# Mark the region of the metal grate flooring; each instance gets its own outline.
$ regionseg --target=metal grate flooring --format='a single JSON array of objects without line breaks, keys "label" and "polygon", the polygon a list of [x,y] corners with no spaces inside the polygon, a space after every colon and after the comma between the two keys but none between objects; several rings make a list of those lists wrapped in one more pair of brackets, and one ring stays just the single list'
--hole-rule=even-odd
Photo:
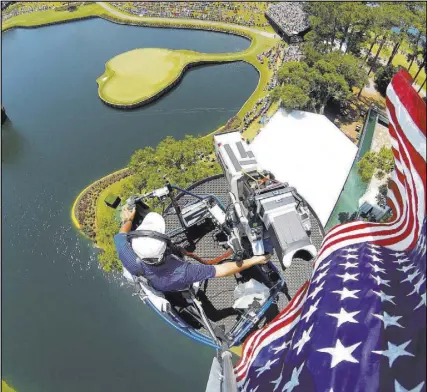
[{"label": "metal grate flooring", "polygon": [[[234,302],[233,293],[236,286],[236,281],[234,277],[228,277],[224,278],[210,279],[205,293],[216,310],[231,308]],[[310,278],[312,271],[311,262],[296,258],[290,268],[284,272],[285,279],[291,298],[305,281]],[[189,188],[192,192],[198,195],[205,195],[210,194],[215,195],[226,207],[230,201],[228,194],[229,190],[228,184],[224,176],[217,176],[207,179],[204,183],[194,185]],[[193,252],[204,259],[214,259],[225,252],[224,248],[215,241],[213,236],[213,232],[208,232],[197,242],[195,251]],[[312,226],[311,239],[316,248],[319,249],[323,238],[323,234],[320,223],[312,213],[310,216]],[[178,218],[170,212],[170,206],[165,211],[166,230],[170,231],[179,226]],[[224,325],[226,332],[230,329],[235,322],[237,316],[232,315],[216,322],[217,325]],[[178,195],[177,200],[179,205],[183,206],[190,201],[194,201],[194,199],[186,195],[182,196]],[[287,305],[288,301],[284,294],[280,294],[278,301],[279,310],[281,310]],[[283,272],[277,257],[275,256],[271,259],[278,269]],[[188,259],[189,262],[195,262],[194,260]]]}]

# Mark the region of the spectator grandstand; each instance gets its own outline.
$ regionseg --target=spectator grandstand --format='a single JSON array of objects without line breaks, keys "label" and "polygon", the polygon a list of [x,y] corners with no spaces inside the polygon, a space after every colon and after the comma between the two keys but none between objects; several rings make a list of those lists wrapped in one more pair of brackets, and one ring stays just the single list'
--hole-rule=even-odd
[{"label": "spectator grandstand", "polygon": [[184,1],[180,2],[164,1],[143,1],[141,2],[111,2],[113,6],[119,9],[138,16],[166,18],[176,18],[193,19],[214,21],[227,23],[231,23],[253,27],[266,28],[269,24],[264,14],[268,5],[264,2],[238,2]]},{"label": "spectator grandstand", "polygon": [[301,2],[282,2],[278,4],[271,5],[266,12],[266,16],[272,25],[288,43],[296,43],[302,41],[304,35],[309,29],[308,15],[304,12]]}]

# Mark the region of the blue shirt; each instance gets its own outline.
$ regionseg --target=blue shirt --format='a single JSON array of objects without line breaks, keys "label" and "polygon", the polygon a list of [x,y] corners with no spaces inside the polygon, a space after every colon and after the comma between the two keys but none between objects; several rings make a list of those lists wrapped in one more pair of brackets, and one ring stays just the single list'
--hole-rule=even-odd
[{"label": "blue shirt", "polygon": [[114,238],[116,248],[119,258],[124,266],[133,276],[142,275],[147,278],[155,289],[161,291],[178,291],[188,288],[191,284],[211,278],[215,277],[216,272],[215,267],[211,265],[195,264],[188,263],[173,255],[169,255],[162,264],[154,266],[145,263],[139,260],[137,255],[133,250],[127,238],[126,233],[118,233]]}]

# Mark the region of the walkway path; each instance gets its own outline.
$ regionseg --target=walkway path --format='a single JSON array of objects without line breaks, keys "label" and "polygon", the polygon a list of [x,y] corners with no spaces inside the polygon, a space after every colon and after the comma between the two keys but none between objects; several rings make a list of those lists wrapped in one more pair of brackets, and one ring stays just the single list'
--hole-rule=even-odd
[{"label": "walkway path", "polygon": [[[115,8],[110,6],[103,2],[98,2],[96,3],[112,14],[123,19],[131,20],[136,21],[162,21],[166,22],[177,21],[177,19],[169,18],[165,18],[132,16],[121,12]],[[178,18],[178,21],[186,22],[191,23],[199,22],[208,25],[215,25],[213,26],[221,25],[225,27],[229,26],[242,29],[243,30],[250,31],[254,33],[259,34],[268,38],[275,38],[279,37],[275,34],[262,31],[257,29],[235,24],[225,24],[213,21],[209,21],[193,19]]]}]

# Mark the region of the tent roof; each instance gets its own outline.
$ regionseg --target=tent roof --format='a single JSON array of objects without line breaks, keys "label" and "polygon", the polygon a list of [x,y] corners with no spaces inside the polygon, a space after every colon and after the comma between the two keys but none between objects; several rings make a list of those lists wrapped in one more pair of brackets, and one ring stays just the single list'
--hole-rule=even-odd
[{"label": "tent roof", "polygon": [[331,214],[343,188],[357,152],[357,147],[325,116],[296,110],[289,113],[281,109],[272,116],[269,122],[251,144],[252,148],[261,167],[272,172],[278,180],[289,183],[303,196],[315,211],[324,227]]}]

